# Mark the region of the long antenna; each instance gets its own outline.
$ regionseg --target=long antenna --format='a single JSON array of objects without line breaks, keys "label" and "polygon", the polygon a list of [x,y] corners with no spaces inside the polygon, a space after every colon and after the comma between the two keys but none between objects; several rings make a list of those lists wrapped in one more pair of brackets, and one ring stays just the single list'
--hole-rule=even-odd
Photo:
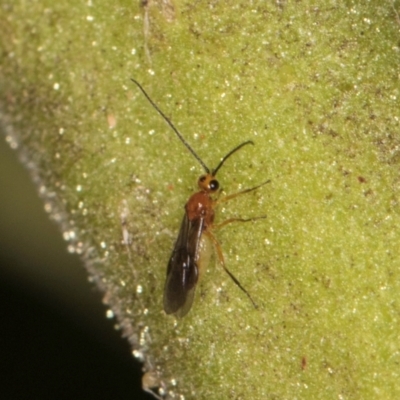
[{"label": "long antenna", "polygon": [[[173,130],[177,135],[178,137],[186,147],[192,154],[202,166],[206,172],[206,173],[210,173],[210,170],[200,158],[194,151],[186,141],[171,121],[161,110],[154,102],[146,92],[144,89],[135,79],[131,78],[132,82],[136,84],[150,103],[163,118]],[[230,154],[224,158],[220,164],[227,158]],[[221,165],[219,165],[217,169],[219,169]],[[240,147],[243,145],[239,146]]]},{"label": "long antenna", "polygon": [[225,156],[222,159],[218,165],[212,172],[212,176],[216,176],[216,174],[218,171],[222,166],[227,159],[233,154],[244,146],[250,144],[254,145],[253,141],[249,140],[249,141],[244,142],[236,147],[232,150]]}]

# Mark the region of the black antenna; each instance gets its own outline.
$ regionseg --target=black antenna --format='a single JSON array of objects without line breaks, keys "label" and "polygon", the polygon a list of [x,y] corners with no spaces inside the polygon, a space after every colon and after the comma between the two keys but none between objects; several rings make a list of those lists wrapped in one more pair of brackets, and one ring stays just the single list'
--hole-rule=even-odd
[{"label": "black antenna", "polygon": [[[150,103],[163,118],[174,131],[182,142],[202,166],[206,172],[206,173],[210,173],[210,170],[185,140],[178,130],[177,129],[170,120],[161,110],[154,102],[146,92],[142,86],[137,81],[132,78],[131,77],[132,82],[136,84],[145,96]],[[217,169],[218,170],[225,159],[238,148],[227,155],[221,162]],[[239,148],[244,145],[243,143]]]},{"label": "black antenna", "polygon": [[212,176],[216,176],[216,174],[218,171],[222,166],[227,159],[233,154],[244,146],[250,144],[254,145],[253,141],[249,140],[249,141],[244,142],[236,147],[232,150],[225,156],[222,159],[219,164],[212,172]]}]

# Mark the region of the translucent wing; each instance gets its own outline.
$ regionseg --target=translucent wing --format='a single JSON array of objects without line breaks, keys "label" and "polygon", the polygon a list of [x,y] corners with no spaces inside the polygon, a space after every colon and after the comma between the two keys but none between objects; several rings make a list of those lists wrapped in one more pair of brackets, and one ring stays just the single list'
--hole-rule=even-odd
[{"label": "translucent wing", "polygon": [[200,218],[190,222],[185,212],[179,234],[167,267],[167,276],[164,291],[164,309],[167,314],[174,314],[178,317],[182,317],[187,314],[192,305],[196,286],[199,275],[198,265],[197,264],[200,240],[204,227],[204,219]]}]

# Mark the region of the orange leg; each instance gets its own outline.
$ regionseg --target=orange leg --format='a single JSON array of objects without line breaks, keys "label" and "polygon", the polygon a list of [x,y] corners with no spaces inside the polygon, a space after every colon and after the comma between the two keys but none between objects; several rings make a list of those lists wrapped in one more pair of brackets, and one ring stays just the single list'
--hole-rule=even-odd
[{"label": "orange leg", "polygon": [[218,258],[221,265],[225,271],[239,288],[245,293],[252,303],[255,308],[257,308],[256,304],[247,290],[242,286],[238,280],[228,269],[225,264],[224,258],[221,247],[218,241],[215,237],[210,231],[206,230],[203,233],[207,235],[210,238],[214,245],[217,252]]},{"label": "orange leg", "polygon": [[217,224],[213,224],[212,229],[215,230],[222,228],[224,226],[229,224],[233,222],[247,222],[268,218],[265,216],[261,216],[259,217],[255,217],[246,219],[242,218],[230,218],[226,220],[221,223]]},{"label": "orange leg", "polygon": [[215,200],[214,204],[217,205],[217,204],[231,200],[243,194],[251,192],[257,189],[272,181],[268,180],[267,181],[261,184],[251,188],[229,195],[217,200]]},{"label": "orange leg", "polygon": [[[220,203],[228,201],[233,199],[243,194],[245,194],[255,190],[266,184],[270,182],[270,180],[267,180],[267,181],[257,186],[247,189],[244,190],[231,195],[226,196],[220,199],[214,201],[214,207],[215,207]],[[219,229],[226,225],[227,225],[233,222],[248,222],[260,219],[263,219],[267,217],[265,216],[261,216],[259,217],[255,217],[246,219],[240,218],[231,218],[221,223],[213,225],[213,229]]]}]

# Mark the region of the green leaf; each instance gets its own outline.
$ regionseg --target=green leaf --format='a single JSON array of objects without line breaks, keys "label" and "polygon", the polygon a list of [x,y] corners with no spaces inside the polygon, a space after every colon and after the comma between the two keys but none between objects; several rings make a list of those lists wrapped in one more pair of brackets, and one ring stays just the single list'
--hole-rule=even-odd
[{"label": "green leaf", "polygon": [[[399,295],[399,157],[400,142],[399,31],[398,2],[338,3],[241,1],[209,2],[150,2],[145,6],[126,1],[107,3],[48,1],[28,3],[21,0],[1,5],[0,116],[11,146],[18,148],[37,183],[51,216],[58,221],[71,251],[80,253],[92,277],[102,289],[137,357],[144,359],[146,368],[157,375],[157,384],[169,398],[223,399],[344,398],[396,398],[400,395]],[[198,287],[190,314],[179,320],[163,314],[162,301],[166,267],[187,201],[203,169],[129,79],[137,79],[207,165],[214,168],[227,152],[246,139],[256,143],[235,154],[217,175],[227,195],[271,179],[271,184],[226,203],[217,210],[217,222],[234,216],[246,218],[268,215],[266,219],[244,224],[233,224],[216,233],[229,268],[260,306],[257,310],[213,258]]]}]

